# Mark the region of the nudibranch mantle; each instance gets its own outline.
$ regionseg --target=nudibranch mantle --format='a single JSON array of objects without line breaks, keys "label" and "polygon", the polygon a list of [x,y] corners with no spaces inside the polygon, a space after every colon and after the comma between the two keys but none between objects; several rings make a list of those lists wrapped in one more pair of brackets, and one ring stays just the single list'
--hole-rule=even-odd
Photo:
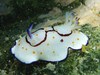
[{"label": "nudibranch mantle", "polygon": [[20,61],[25,63],[28,64],[29,64],[36,61],[41,60],[56,62],[54,61],[60,61],[66,58],[68,53],[68,48],[77,49],[81,49],[82,47],[82,45],[86,45],[88,41],[88,37],[84,34],[83,33],[76,30],[77,26],[76,21],[77,21],[71,12],[67,12],[66,15],[66,22],[63,24],[62,25],[49,27],[41,28],[35,31],[36,32],[31,32],[32,28],[32,24],[27,31],[28,35],[25,36],[17,40],[16,39],[16,44],[15,46],[11,48],[11,52],[15,55],[16,58],[20,60]]}]

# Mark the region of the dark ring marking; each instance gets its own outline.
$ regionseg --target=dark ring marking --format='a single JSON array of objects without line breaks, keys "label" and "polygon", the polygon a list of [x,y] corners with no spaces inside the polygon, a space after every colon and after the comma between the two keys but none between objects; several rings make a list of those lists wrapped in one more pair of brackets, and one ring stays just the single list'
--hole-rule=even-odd
[{"label": "dark ring marking", "polygon": [[56,32],[61,36],[68,36],[72,34],[72,30],[71,33],[67,34],[62,34],[55,30],[53,26],[53,30]]},{"label": "dark ring marking", "polygon": [[[28,40],[27,37],[25,37],[27,44],[28,42],[31,46],[36,47],[43,43],[43,41],[44,43],[47,38],[47,33],[50,32],[55,32],[59,34],[61,36],[68,36],[72,34],[72,30],[71,33],[67,34],[61,34],[57,31],[55,30],[53,26],[52,27],[53,30],[51,30],[45,31],[45,35],[44,39],[37,44],[33,46]],[[44,30],[44,28],[41,28],[39,29],[34,32],[31,33],[34,33],[39,30]]]}]

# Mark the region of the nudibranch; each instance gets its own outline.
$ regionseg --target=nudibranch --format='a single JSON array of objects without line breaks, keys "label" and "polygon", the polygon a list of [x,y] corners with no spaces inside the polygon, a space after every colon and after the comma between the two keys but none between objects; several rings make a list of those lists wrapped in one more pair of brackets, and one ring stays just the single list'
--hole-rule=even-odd
[{"label": "nudibranch", "polygon": [[88,41],[88,37],[84,34],[83,33],[78,31],[79,30],[75,30],[78,28],[78,19],[74,17],[73,13],[69,12],[67,12],[66,15],[66,22],[64,24],[60,25],[59,25],[48,27],[41,28],[33,32],[31,31],[32,29],[32,24],[27,30],[27,35],[17,40],[16,39],[16,43],[15,46],[11,48],[12,55],[13,54],[14,54],[16,58],[20,60],[20,61],[25,63],[28,64],[29,64],[36,61],[40,60],[51,61],[51,62],[60,61],[66,58],[68,54],[68,48],[72,48],[74,50],[81,49],[82,47],[82,45],[86,45]]}]

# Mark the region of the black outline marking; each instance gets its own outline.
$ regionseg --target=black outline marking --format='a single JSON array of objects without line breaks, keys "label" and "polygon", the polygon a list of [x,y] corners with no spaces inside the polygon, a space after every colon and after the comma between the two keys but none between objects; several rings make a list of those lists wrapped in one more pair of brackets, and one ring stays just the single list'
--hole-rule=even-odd
[{"label": "black outline marking", "polygon": [[28,41],[27,36],[25,38],[26,42],[32,46],[30,42]]},{"label": "black outline marking", "polygon": [[[51,30],[45,31],[45,35],[44,39],[37,44],[33,46],[28,40],[26,36],[25,38],[27,43],[28,43],[32,46],[34,47],[38,46],[44,42],[45,42],[45,41],[47,38],[47,33],[50,32],[55,32],[59,34],[59,35],[64,37],[67,36],[71,35],[72,34],[72,30],[71,33],[67,34],[61,34],[57,31],[55,30],[53,26],[52,27],[53,30]],[[33,32],[32,33],[38,32],[36,31],[40,30],[44,30],[44,28],[41,28]]]},{"label": "black outline marking", "polygon": [[59,34],[61,36],[68,36],[72,34],[72,30],[71,33],[67,34],[62,34],[60,33],[56,30],[55,29],[52,25],[53,30]]}]

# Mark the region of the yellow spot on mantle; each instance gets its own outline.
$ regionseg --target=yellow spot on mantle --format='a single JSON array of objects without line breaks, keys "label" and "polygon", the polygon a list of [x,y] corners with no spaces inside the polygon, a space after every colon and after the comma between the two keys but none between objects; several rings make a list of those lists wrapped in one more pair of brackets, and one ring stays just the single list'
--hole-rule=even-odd
[{"label": "yellow spot on mantle", "polygon": [[24,49],[27,50],[27,49],[28,48]]},{"label": "yellow spot on mantle", "polygon": [[54,39],[56,37],[53,36],[52,38]]},{"label": "yellow spot on mantle", "polygon": [[49,43],[47,43],[47,46],[49,46]]},{"label": "yellow spot on mantle", "polygon": [[38,34],[34,34],[37,36],[38,36]]},{"label": "yellow spot on mantle", "polygon": [[41,55],[44,53],[40,52],[40,56]]},{"label": "yellow spot on mantle", "polygon": [[33,51],[33,55],[34,54],[37,52]]},{"label": "yellow spot on mantle", "polygon": [[75,42],[72,42],[72,44],[75,44]]},{"label": "yellow spot on mantle", "polygon": [[21,48],[24,49],[24,47]]},{"label": "yellow spot on mantle", "polygon": [[76,39],[79,40],[79,38]]},{"label": "yellow spot on mantle", "polygon": [[55,53],[55,51],[52,52]]}]

